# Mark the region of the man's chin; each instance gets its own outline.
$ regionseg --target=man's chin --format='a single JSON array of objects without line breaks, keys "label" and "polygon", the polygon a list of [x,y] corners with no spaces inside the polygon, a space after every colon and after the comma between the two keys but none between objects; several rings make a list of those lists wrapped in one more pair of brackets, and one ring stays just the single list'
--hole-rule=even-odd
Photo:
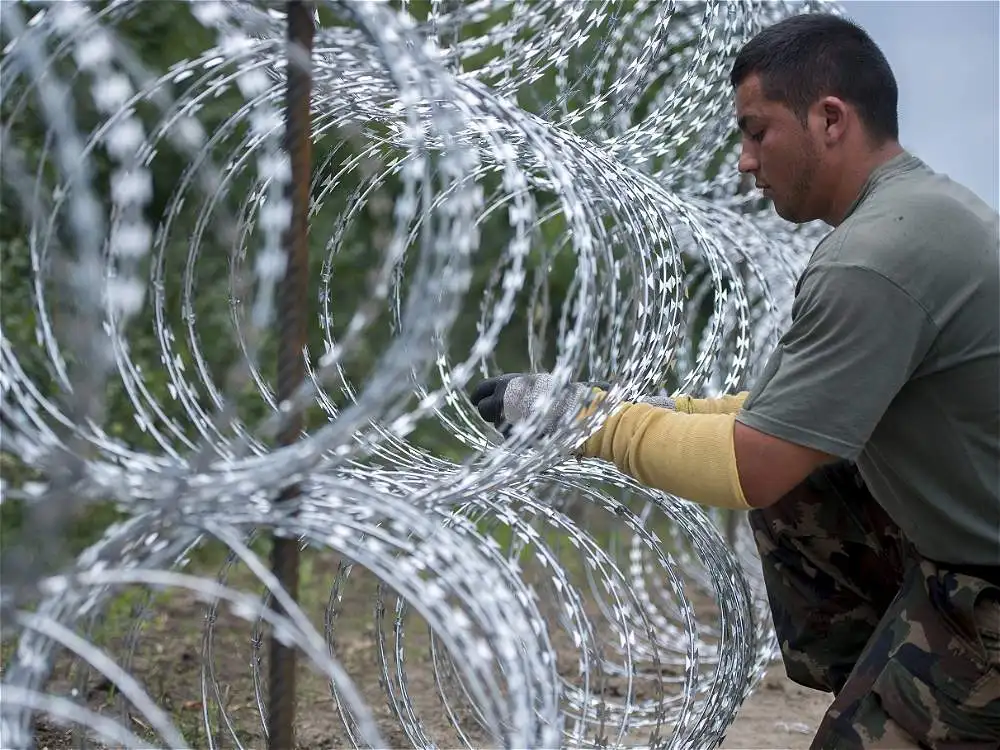
[{"label": "man's chin", "polygon": [[793,223],[804,223],[804,220],[795,208],[772,201],[772,204],[777,215],[784,220]]}]

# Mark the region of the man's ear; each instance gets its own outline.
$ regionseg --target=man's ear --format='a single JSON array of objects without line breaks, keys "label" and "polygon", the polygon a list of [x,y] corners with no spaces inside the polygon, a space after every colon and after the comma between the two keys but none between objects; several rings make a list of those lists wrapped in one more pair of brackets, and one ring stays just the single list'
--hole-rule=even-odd
[{"label": "man's ear", "polygon": [[823,97],[818,103],[819,114],[822,119],[823,127],[823,132],[827,145],[833,145],[841,141],[846,134],[850,114],[847,105],[842,99],[832,96]]}]

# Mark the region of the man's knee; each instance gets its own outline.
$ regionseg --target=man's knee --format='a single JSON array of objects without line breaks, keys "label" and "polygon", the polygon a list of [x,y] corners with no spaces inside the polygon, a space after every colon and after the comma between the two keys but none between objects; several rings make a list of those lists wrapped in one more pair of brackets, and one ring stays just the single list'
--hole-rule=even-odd
[{"label": "man's knee", "polygon": [[[834,703],[819,730],[811,747],[815,750],[842,748],[934,748],[945,747],[1000,748],[1000,670],[985,668],[965,654],[930,654],[913,648],[908,655],[901,652],[886,663],[865,693],[841,706],[839,698],[851,696],[853,676]],[[936,675],[928,679],[928,670]]]},{"label": "man's knee", "polygon": [[821,725],[812,748],[868,747],[1000,747],[1000,650],[995,649],[1000,611],[1000,589],[974,577],[950,574],[925,561],[911,572],[898,598],[881,623],[855,669]]}]

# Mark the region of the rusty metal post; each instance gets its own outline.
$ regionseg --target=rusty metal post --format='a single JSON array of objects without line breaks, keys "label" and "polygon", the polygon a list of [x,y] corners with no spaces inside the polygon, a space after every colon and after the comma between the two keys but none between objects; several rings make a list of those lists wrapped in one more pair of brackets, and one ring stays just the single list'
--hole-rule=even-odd
[{"label": "rusty metal post", "polygon": [[[279,346],[278,353],[277,396],[279,403],[290,397],[305,377],[303,354],[307,341],[308,261],[308,216],[311,176],[311,58],[314,31],[312,3],[305,0],[290,0],[287,4],[286,111],[285,147],[291,161],[291,178],[287,193],[291,206],[291,222],[284,239],[287,267],[278,295]],[[272,635],[269,646],[269,691],[267,724],[269,750],[290,750],[294,747],[296,652],[281,643]],[[293,600],[298,599],[299,549],[297,539],[273,536],[271,564],[277,578]],[[277,438],[285,446],[298,440],[302,427],[302,419],[296,418]],[[297,494],[297,487],[291,486],[285,490],[279,501],[286,501]]]}]

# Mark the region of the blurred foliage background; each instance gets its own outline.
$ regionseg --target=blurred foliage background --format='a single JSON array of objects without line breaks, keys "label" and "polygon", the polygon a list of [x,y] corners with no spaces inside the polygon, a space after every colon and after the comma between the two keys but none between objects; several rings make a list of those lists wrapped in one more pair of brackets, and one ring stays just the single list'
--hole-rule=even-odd
[{"label": "blurred foliage background", "polygon": [[[193,361],[183,322],[193,314],[197,334],[216,382],[221,383],[228,367],[242,358],[233,329],[233,306],[247,301],[232,298],[230,286],[230,249],[208,232],[199,240],[201,249],[196,266],[194,309],[184,308],[185,264],[196,231],[194,210],[183,210],[175,219],[165,251],[164,293],[166,314],[176,334],[174,354],[188,363]],[[3,329],[29,377],[51,395],[55,384],[36,334],[35,289],[29,249],[29,227],[16,193],[5,182],[0,197],[0,308]],[[191,16],[184,3],[149,3],[117,28],[122,38],[152,71],[167,71],[180,60],[200,56],[214,44],[213,35]],[[492,359],[501,370],[516,371],[528,368],[527,330],[531,315],[544,330],[541,363],[552,361],[559,317],[575,264],[571,255],[562,253],[547,272],[547,295],[553,310],[547,318],[527,306],[530,289],[526,289]],[[331,263],[330,299],[336,337],[367,293],[367,278],[371,268],[370,239],[380,230],[370,215],[356,219]],[[310,221],[310,296],[302,302],[308,307],[310,360],[315,364],[323,350],[318,286],[341,211],[356,183],[348,179],[333,186]],[[483,225],[472,284],[451,337],[452,350],[464,358],[476,337],[482,296],[510,234],[505,211],[497,211]],[[150,304],[151,288],[143,312],[129,327],[130,357],[142,373],[151,397],[195,439],[196,434],[170,389]],[[120,381],[113,376],[107,384],[106,432],[137,449],[157,453],[162,450],[136,420],[134,408]],[[145,216],[154,228],[167,217],[174,188],[184,179],[187,157],[164,149],[151,163],[154,193]],[[37,159],[44,147],[46,132],[35,106],[13,113],[21,94],[14,85],[3,90],[3,122],[11,123],[14,140],[29,159]],[[363,350],[351,361],[349,375],[362,382],[393,333],[387,315],[366,334]],[[70,555],[92,542],[116,515],[113,506],[90,506],[74,523]],[[207,100],[198,116],[207,134],[215,133],[243,102],[232,90]],[[439,454],[461,460],[463,448],[429,420],[424,420],[412,440]],[[541,113],[556,95],[555,73],[549,73],[520,94],[519,106]],[[347,158],[336,150],[338,138],[332,134],[314,142],[312,160],[319,176]],[[252,384],[239,395],[239,415],[251,426],[272,409]],[[560,216],[545,222],[533,240],[533,262],[537,263],[548,243],[560,243],[567,226]],[[273,385],[277,369],[277,336],[273,332],[264,342],[260,360],[262,373]],[[18,504],[6,501],[0,507],[0,535],[17,534],[21,516]],[[76,121],[84,133],[99,121],[83,90],[75,95]],[[5,451],[0,456],[0,470],[6,483],[21,484],[30,474]],[[238,213],[250,177],[236,176],[223,208]],[[92,156],[96,185],[107,194],[110,165],[100,150]],[[574,53],[570,66],[588,65],[598,48],[599,33]],[[328,418],[320,408],[308,411],[306,429],[314,429]],[[556,204],[554,195],[537,195],[540,216]],[[641,115],[658,91],[645,91],[635,111]],[[243,124],[215,152],[222,155],[246,128]],[[419,18],[426,16],[428,3],[409,3],[410,12]],[[46,287],[48,309],[60,306],[51,285]],[[500,180],[493,176],[484,185],[487,196]],[[699,14],[698,4],[689,4],[678,12]],[[326,188],[318,178],[313,185],[313,197]],[[462,32],[471,36],[482,31],[482,23]],[[68,78],[73,72],[66,64],[59,71]],[[664,383],[670,385],[672,373],[663,373]],[[208,407],[206,393],[198,395]],[[706,315],[712,298],[705,299]]]}]

